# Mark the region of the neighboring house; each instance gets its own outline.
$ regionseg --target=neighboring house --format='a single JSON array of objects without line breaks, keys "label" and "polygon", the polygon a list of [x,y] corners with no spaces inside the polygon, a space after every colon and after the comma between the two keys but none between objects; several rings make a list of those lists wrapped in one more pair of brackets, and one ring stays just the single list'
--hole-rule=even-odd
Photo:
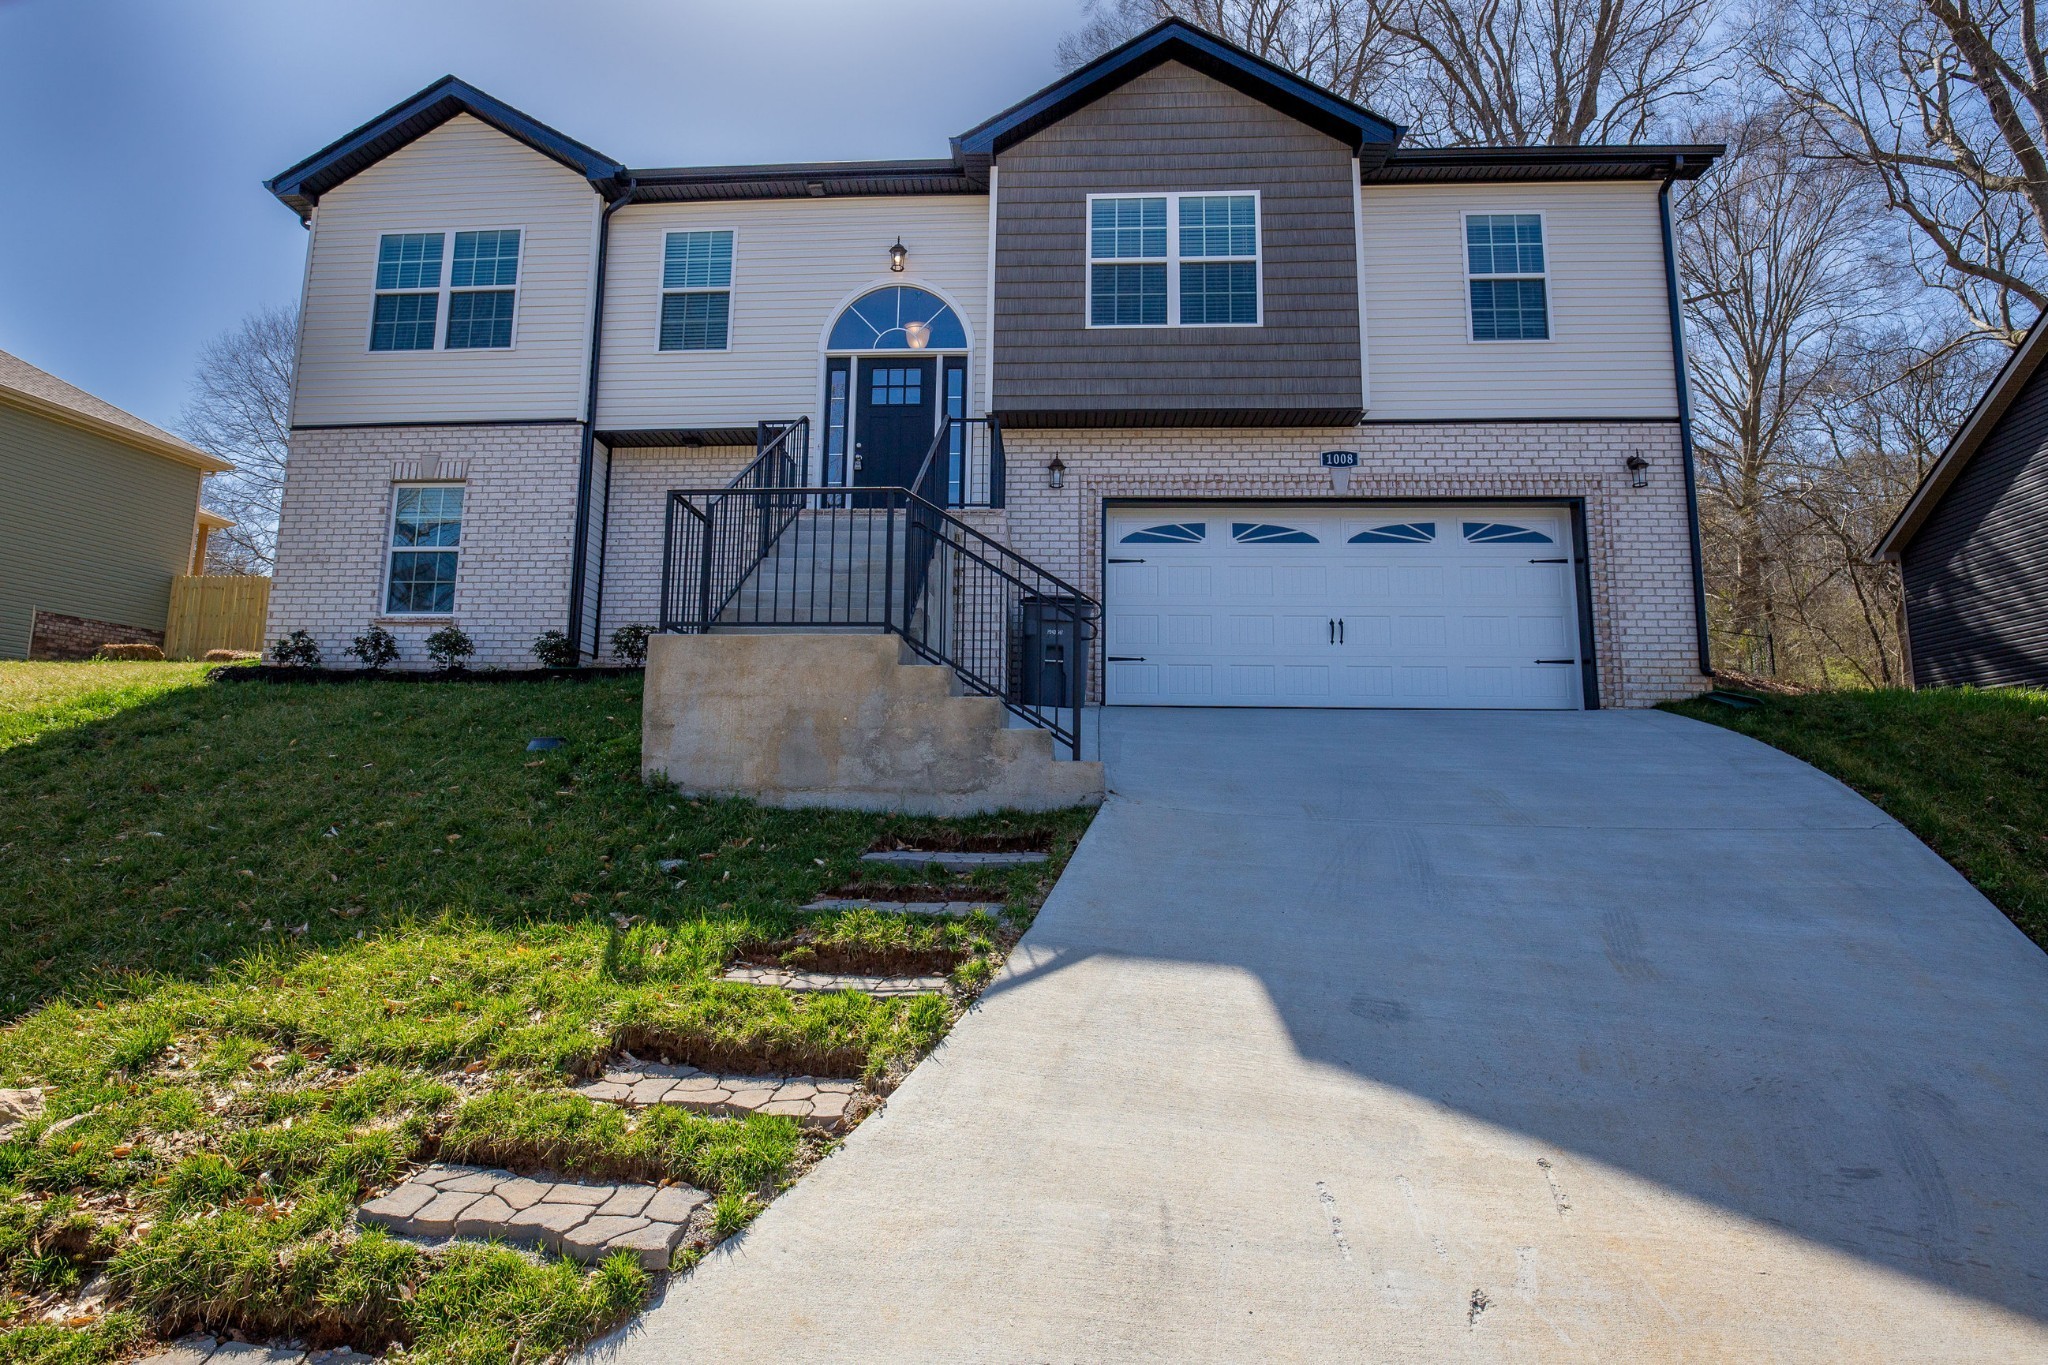
[{"label": "neighboring house", "polygon": [[162,644],[173,577],[199,570],[207,528],[225,523],[199,508],[203,478],[233,466],[13,356],[0,351],[0,557],[0,658],[87,658],[104,642]]},{"label": "neighboring house", "polygon": [[1901,637],[1907,675],[1913,686],[2048,686],[2048,370],[2048,326],[2037,320],[1875,549],[1876,558],[1899,564],[1903,589]]},{"label": "neighboring house", "polygon": [[953,467],[925,492],[1014,551],[1103,603],[1106,631],[1090,694],[1109,703],[1565,707],[1651,704],[1704,686],[1702,601],[1666,191],[1707,169],[1719,147],[1406,148],[1396,125],[1200,31],[1171,20],[956,138],[935,160],[631,169],[450,76],[268,182],[310,228],[293,422],[269,635],[308,629],[331,656],[373,620],[392,630],[415,665],[428,631],[452,621],[476,639],[481,664],[530,665],[534,637],[557,628],[600,658],[615,627],[662,621],[670,490],[720,486],[748,465],[777,423],[806,419],[795,481],[838,487],[904,486],[941,447]]}]

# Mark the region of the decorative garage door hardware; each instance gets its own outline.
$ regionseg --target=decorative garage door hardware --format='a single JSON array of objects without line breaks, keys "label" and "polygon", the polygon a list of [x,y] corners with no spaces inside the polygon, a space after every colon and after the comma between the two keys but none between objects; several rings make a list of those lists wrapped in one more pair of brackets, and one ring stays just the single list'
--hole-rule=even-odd
[{"label": "decorative garage door hardware", "polygon": [[[1367,707],[1577,708],[1581,700],[1579,583],[1573,572],[1571,513],[1563,506],[1461,504],[1394,506],[1332,502],[1286,506],[1210,504],[1108,510],[1104,539],[1113,546],[1145,544],[1144,559],[1105,563],[1105,678],[1109,704]],[[1530,556],[1534,546],[1556,547],[1557,554]]]}]

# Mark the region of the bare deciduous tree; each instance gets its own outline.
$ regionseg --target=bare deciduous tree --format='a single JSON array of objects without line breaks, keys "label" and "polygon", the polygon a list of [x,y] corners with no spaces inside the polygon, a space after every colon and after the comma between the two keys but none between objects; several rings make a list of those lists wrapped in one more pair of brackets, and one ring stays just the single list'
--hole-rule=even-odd
[{"label": "bare deciduous tree", "polygon": [[1377,106],[1410,122],[1419,141],[1446,144],[1580,144],[1638,139],[1660,122],[1668,105],[1707,86],[1718,50],[1710,40],[1719,0],[1091,0],[1084,23],[1059,46],[1062,63],[1071,69],[1166,17],[1179,16],[1353,100]]},{"label": "bare deciduous tree", "polygon": [[182,420],[185,435],[197,446],[234,463],[235,469],[207,480],[206,501],[212,509],[235,519],[236,525],[210,539],[208,571],[257,574],[271,572],[289,445],[291,392],[297,332],[296,310],[277,306],[253,314],[209,344],[202,353]]},{"label": "bare deciduous tree", "polygon": [[1792,100],[1810,154],[1856,166],[1875,180],[1891,208],[1913,226],[1914,263],[1927,284],[1951,292],[1974,326],[2013,345],[2048,299],[2048,56],[2040,29],[2042,0],[1804,0],[1758,25],[1749,48],[1758,68]]}]

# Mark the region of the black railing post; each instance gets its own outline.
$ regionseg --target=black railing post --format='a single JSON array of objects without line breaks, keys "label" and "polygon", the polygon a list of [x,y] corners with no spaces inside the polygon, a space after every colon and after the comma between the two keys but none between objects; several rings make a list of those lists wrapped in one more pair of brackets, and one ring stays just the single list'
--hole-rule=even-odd
[{"label": "black railing post", "polygon": [[1005,507],[1005,459],[999,422],[993,415],[984,418],[989,435],[990,447],[990,468],[989,507],[999,509]]},{"label": "black railing post", "polygon": [[885,499],[885,582],[883,598],[883,628],[886,634],[891,628],[891,617],[893,610],[895,585],[894,560],[895,518],[894,505],[895,499],[892,493]]},{"label": "black railing post", "polygon": [[660,603],[660,627],[664,632],[673,629],[672,603],[673,599],[673,582],[676,566],[677,549],[676,538],[676,504],[679,494],[672,492],[668,497],[665,513],[664,551]]}]

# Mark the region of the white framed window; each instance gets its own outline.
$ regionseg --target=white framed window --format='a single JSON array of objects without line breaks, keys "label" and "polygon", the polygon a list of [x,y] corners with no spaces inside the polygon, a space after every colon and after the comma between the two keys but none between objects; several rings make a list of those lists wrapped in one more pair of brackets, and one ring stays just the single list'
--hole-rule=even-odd
[{"label": "white framed window", "polygon": [[384,609],[385,615],[422,615],[443,616],[452,614],[461,548],[465,488],[462,484],[401,484],[394,487]]},{"label": "white framed window", "polygon": [[380,235],[371,326],[367,346],[370,351],[508,349],[513,348],[523,230],[516,228],[394,233]]},{"label": "white framed window", "polygon": [[1257,326],[1263,324],[1260,201],[1257,191],[1088,196],[1087,324],[1090,328],[1214,326]]},{"label": "white framed window", "polygon": [[1466,213],[1464,217],[1464,249],[1468,287],[1470,339],[1475,342],[1549,340],[1547,256],[1544,219],[1542,213]]},{"label": "white framed window", "polygon": [[432,350],[436,343],[445,238],[442,233],[389,233],[381,235],[375,278],[375,296],[368,348],[373,351]]},{"label": "white framed window", "polygon": [[659,351],[728,350],[730,343],[734,232],[728,229],[666,232],[662,265],[660,312],[657,343]]}]

